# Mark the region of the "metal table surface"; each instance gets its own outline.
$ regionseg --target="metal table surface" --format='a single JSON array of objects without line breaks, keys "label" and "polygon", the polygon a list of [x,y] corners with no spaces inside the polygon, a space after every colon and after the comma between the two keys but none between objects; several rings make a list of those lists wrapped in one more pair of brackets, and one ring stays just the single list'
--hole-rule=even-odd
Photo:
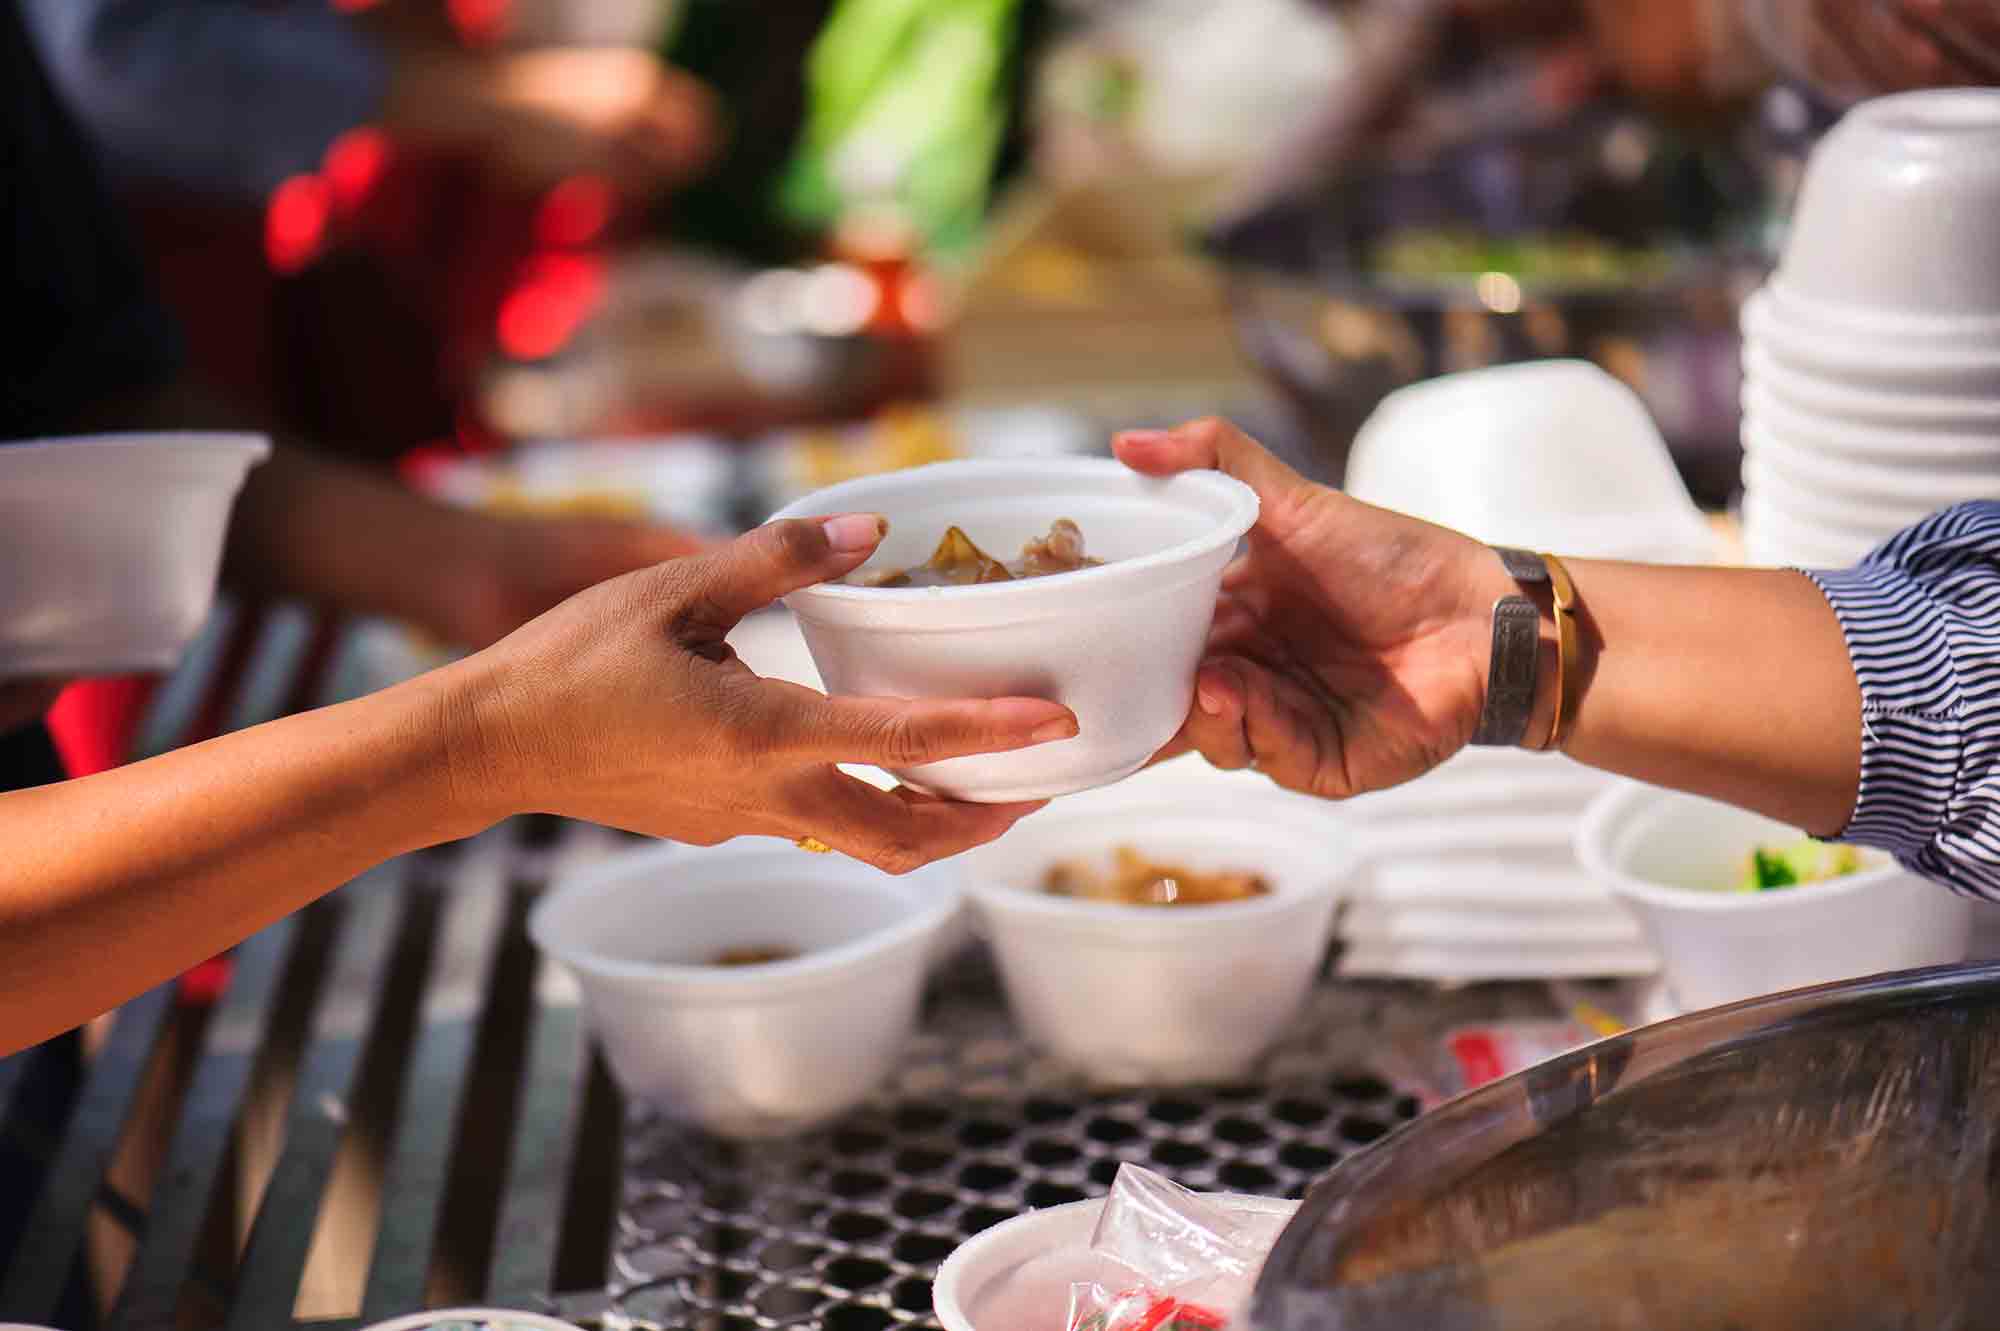
[{"label": "metal table surface", "polygon": [[[864,1331],[930,1319],[929,1278],[959,1240],[1024,1209],[1103,1192],[1121,1160],[1145,1162],[1190,1185],[1296,1196],[1339,1158],[1416,1114],[1417,1102],[1383,1077],[1370,1053],[1396,1012],[1441,1018],[1439,996],[1418,987],[1326,983],[1253,1085],[1170,1092],[1094,1091],[1024,1046],[1009,1022],[983,955],[969,952],[930,996],[921,1033],[878,1100],[826,1131],[748,1150],[704,1140],[623,1102],[590,1045],[574,988],[526,942],[525,910],[555,873],[627,843],[622,834],[552,819],[515,819],[473,839],[391,862],[238,947],[227,986],[211,1007],[187,1002],[167,985],[119,1010],[57,1132],[38,1145],[47,1170],[29,1198],[25,1236],[0,1268],[0,1320],[47,1321],[108,1216],[130,1258],[105,1324],[115,1328],[357,1326],[415,1309],[473,1302],[551,1311],[594,1325]],[[151,752],[365,688],[368,634],[286,612],[221,617],[157,698],[142,747]],[[346,1307],[319,1321],[301,1298],[311,1265],[343,1242],[358,1273]],[[144,1197],[120,1177],[141,1105],[152,1102],[163,1139]],[[37,1053],[0,1062],[0,1135],[17,1127],[9,1108]],[[1491,990],[1443,1002],[1462,1016],[1494,1012]]]}]

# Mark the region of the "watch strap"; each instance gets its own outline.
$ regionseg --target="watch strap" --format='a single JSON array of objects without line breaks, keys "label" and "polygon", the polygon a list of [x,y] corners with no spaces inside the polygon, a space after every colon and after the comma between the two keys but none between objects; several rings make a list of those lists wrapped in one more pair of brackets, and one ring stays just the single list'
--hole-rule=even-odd
[{"label": "watch strap", "polygon": [[1500,597],[1493,609],[1491,658],[1485,699],[1478,727],[1470,741],[1473,745],[1508,747],[1520,745],[1535,704],[1539,663],[1540,613],[1535,603],[1521,595]]}]

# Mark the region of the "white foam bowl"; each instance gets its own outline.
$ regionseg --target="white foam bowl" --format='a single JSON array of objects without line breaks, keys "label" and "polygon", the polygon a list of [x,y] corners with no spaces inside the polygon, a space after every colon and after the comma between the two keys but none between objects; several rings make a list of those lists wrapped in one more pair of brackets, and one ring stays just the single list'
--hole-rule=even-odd
[{"label": "white foam bowl", "polygon": [[861,573],[924,563],[948,525],[959,525],[987,552],[1009,560],[1060,517],[1079,523],[1088,552],[1106,565],[1054,577],[966,587],[885,589],[833,582],[787,596],[827,688],[843,695],[914,697],[1037,696],[1068,705],[1080,723],[1077,738],[1011,753],[959,758],[895,771],[898,778],[916,788],[967,801],[998,802],[1049,798],[1115,782],[1141,768],[1184,723],[1224,568],[1258,515],[1254,492],[1214,471],[1149,479],[1107,459],[1049,459],[948,462],[857,480],[817,492],[779,511],[778,519],[860,512],[881,513],[892,524],[885,542]]},{"label": "white foam bowl", "polygon": [[2000,497],[2000,448],[1988,469],[1933,470],[1921,465],[1868,464],[1825,453],[1769,427],[1754,418],[1746,418],[1740,434],[1746,457],[1772,472],[1783,486],[1807,494],[1872,506],[1933,511],[1969,500]]},{"label": "white foam bowl", "polygon": [[1957,501],[1935,502],[1835,491],[1819,484],[1797,481],[1773,467],[1754,451],[1746,451],[1741,470],[1746,493],[1760,493],[1802,520],[1852,531],[1875,531],[1885,537],[1918,522]]},{"label": "white foam bowl", "polygon": [[1752,340],[1744,342],[1743,354],[1745,392],[1764,391],[1788,407],[1833,422],[1876,425],[1906,430],[1956,434],[2000,431],[2000,398],[1985,394],[1894,391],[1852,383],[1830,375],[1808,373],[1779,362],[1769,351]]},{"label": "white foam bowl", "polygon": [[[1329,940],[1337,897],[1354,859],[1351,837],[1331,807],[1271,788],[1268,794],[1237,793],[1225,783],[1165,790],[1107,791],[1058,803],[964,858],[964,879],[976,922],[995,953],[1011,1008],[1028,1039],[1105,1084],[1186,1083],[1243,1076],[1297,1013],[1313,982]],[[1151,907],[1079,900],[1046,894],[1043,876],[1056,862],[1078,857],[1105,861],[1120,844],[1196,870],[1242,870],[1264,874],[1274,890],[1263,898],[1201,906]]]},{"label": "white foam bowl", "polygon": [[0,677],[57,677],[168,669],[176,664],[206,618],[213,600],[230,510],[249,469],[269,454],[269,442],[260,436],[184,432],[93,436],[0,444],[0,556],[10,572],[0,580]]},{"label": "white foam bowl", "polygon": [[1884,534],[1833,528],[1791,515],[1759,493],[1751,490],[1744,495],[1742,519],[1746,561],[1753,566],[1790,566],[1837,569],[1852,566],[1883,540]]},{"label": "white foam bowl", "polygon": [[[804,855],[788,844],[748,838],[709,850],[667,845],[639,849],[603,860],[558,884],[530,915],[529,933],[539,947],[572,971],[614,1072],[628,1093],[721,1135],[753,1139],[796,1131],[837,1115],[861,1101],[885,1079],[915,1022],[926,972],[961,905],[952,876],[940,865],[898,878],[842,857]],[[784,947],[802,953],[794,960],[741,968],[705,964],[726,949],[750,946]]]},{"label": "white foam bowl", "polygon": [[[991,1227],[960,1245],[942,1264],[933,1283],[933,1309],[945,1331],[1017,1331],[1038,1326],[1059,1327],[1067,1309],[1072,1280],[1133,1278],[1131,1270],[1089,1248],[1106,1200],[1097,1198],[1032,1211]],[[1236,1194],[1204,1194],[1204,1200],[1247,1217],[1267,1218],[1272,1243],[1298,1207],[1295,1201]],[[1255,1279],[1252,1272],[1246,1278],[1245,1291]]]},{"label": "white foam bowl", "polygon": [[1888,425],[1806,409],[1780,398],[1766,383],[1746,384],[1742,394],[1743,421],[1786,439],[1789,443],[1829,457],[1934,475],[1963,474],[1983,475],[2000,468],[2000,419],[1989,425]]},{"label": "white foam bowl", "polygon": [[1664,441],[1636,393],[1587,361],[1553,360],[1501,366],[1434,378],[1390,393],[1358,431],[1350,459],[1345,488],[1358,499],[1455,528],[1492,543],[1561,549],[1575,555],[1704,562],[1713,557],[1714,539],[1673,464]]},{"label": "white foam bowl", "polygon": [[1945,317],[2000,316],[2000,159],[2000,89],[1971,88],[1905,93],[1873,100],[1851,110],[1821,141],[1808,160],[1778,270],[1788,290],[1827,304]]},{"label": "white foam bowl", "polygon": [[1970,945],[1972,903],[1903,869],[1874,852],[1862,852],[1872,866],[1847,877],[1777,891],[1741,893],[1715,889],[1732,883],[1753,846],[1795,840],[1800,833],[1770,819],[1720,803],[1629,782],[1593,803],[1579,827],[1576,848],[1582,864],[1633,909],[1661,958],[1667,981],[1680,1005],[1691,1010],[1809,985],[1896,970],[1962,961]]},{"label": "white foam bowl", "polygon": [[1761,290],[1746,301],[1741,314],[1743,333],[1779,361],[1805,373],[1823,374],[1892,391],[1939,392],[2000,396],[2000,339],[1981,344],[1966,338],[1929,340],[1887,327],[1871,333],[1809,324],[1772,299],[1769,290]]}]

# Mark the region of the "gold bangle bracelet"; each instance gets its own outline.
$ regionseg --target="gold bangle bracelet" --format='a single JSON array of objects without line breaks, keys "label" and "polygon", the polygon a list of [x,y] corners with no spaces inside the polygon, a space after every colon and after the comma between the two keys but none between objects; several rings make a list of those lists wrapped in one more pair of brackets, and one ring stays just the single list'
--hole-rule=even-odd
[{"label": "gold bangle bracelet", "polygon": [[1573,723],[1577,702],[1576,691],[1580,685],[1577,640],[1574,612],[1577,604],[1574,585],[1561,561],[1555,555],[1543,553],[1541,557],[1548,571],[1552,591],[1553,613],[1558,637],[1558,666],[1555,704],[1548,738],[1543,746],[1543,751],[1560,751],[1565,720]]}]

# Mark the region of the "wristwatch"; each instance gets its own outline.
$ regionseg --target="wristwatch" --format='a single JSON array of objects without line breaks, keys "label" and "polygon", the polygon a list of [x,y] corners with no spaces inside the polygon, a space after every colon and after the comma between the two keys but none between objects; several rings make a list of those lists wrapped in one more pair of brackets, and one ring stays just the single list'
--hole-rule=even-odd
[{"label": "wristwatch", "polygon": [[[1519,747],[1535,705],[1539,672],[1540,613],[1534,601],[1519,593],[1500,597],[1493,608],[1491,657],[1485,701],[1478,726],[1470,741],[1474,746]],[[1551,574],[1541,556],[1529,551],[1497,546],[1492,548],[1516,583],[1549,583]]]}]

